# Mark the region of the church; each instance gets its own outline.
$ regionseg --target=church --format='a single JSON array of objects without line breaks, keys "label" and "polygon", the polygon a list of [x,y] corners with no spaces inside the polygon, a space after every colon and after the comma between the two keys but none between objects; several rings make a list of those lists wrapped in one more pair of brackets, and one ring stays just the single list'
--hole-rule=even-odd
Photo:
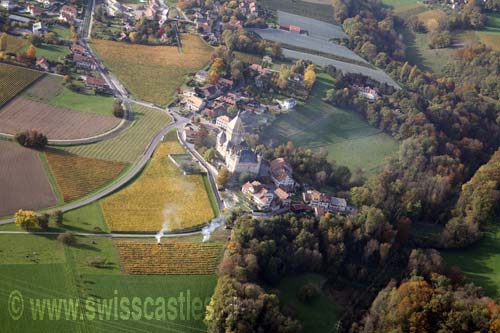
[{"label": "church", "polygon": [[239,112],[236,117],[229,122],[226,129],[221,131],[217,136],[216,149],[219,154],[223,157],[227,169],[232,173],[248,173],[259,174],[262,161],[262,157],[250,149],[244,141],[245,129]]}]

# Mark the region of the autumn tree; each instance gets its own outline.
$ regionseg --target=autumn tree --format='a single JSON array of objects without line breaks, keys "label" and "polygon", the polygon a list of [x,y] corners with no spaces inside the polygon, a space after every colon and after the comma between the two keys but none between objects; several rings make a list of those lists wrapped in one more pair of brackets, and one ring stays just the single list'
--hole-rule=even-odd
[{"label": "autumn tree", "polygon": [[32,45],[30,45],[27,51],[27,54],[28,58],[33,59],[37,58],[36,57],[36,48]]},{"label": "autumn tree", "polygon": [[216,71],[212,70],[210,70],[208,76],[208,81],[212,84],[216,84],[218,82],[219,78],[219,76]]},{"label": "autumn tree", "polygon": [[8,36],[4,31],[0,37],[0,51],[4,51],[7,50],[8,42]]},{"label": "autumn tree", "polygon": [[213,71],[217,74],[220,75],[224,72],[226,67],[225,63],[223,59],[219,57],[217,57],[214,61],[211,66],[211,71]]},{"label": "autumn tree", "polygon": [[38,223],[38,218],[35,212],[26,210],[20,210],[15,213],[15,223],[20,227],[23,229],[28,231],[33,230]]},{"label": "autumn tree", "polygon": [[304,83],[307,89],[312,89],[313,86],[316,80],[315,66],[312,64],[306,68],[306,69],[304,73]]},{"label": "autumn tree", "polygon": [[220,170],[216,180],[217,185],[221,188],[224,188],[227,184],[231,176],[231,174],[228,169],[223,168],[225,169]]}]

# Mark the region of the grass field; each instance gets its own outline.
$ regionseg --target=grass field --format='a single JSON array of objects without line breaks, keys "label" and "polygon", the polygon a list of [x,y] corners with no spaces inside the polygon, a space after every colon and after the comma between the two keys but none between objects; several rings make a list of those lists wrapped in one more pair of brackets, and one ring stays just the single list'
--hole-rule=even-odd
[{"label": "grass field", "polygon": [[428,10],[426,6],[416,0],[383,0],[382,3],[385,7],[392,10],[394,14],[402,18],[405,18],[422,13]]},{"label": "grass field", "polygon": [[426,27],[428,31],[432,31],[436,30],[439,26],[439,21],[441,18],[445,18],[447,15],[442,10],[438,9],[433,9],[421,13],[417,15],[419,19],[423,22]]},{"label": "grass field", "polygon": [[500,302],[500,226],[494,225],[489,231],[485,233],[485,237],[479,242],[471,247],[466,248],[462,250],[452,251],[447,251],[441,252],[448,266],[459,266],[468,278],[477,285],[482,287],[487,295]]},{"label": "grass field", "polygon": [[374,174],[384,162],[384,158],[396,152],[398,148],[398,144],[390,136],[371,126],[358,114],[353,111],[342,110],[325,103],[321,99],[325,94],[326,90],[330,88],[332,83],[332,78],[324,73],[319,73],[317,81],[311,97],[305,105],[297,107],[286,114],[280,116],[274,121],[264,137],[266,141],[275,145],[292,141],[299,147],[306,147],[328,152],[328,160],[335,160],[338,164],[347,166],[353,172],[360,168],[369,174]]},{"label": "grass field", "polygon": [[54,32],[58,38],[67,40],[71,39],[71,34],[70,29],[59,25],[55,25],[50,28],[50,32]]},{"label": "grass field", "polygon": [[191,35],[182,35],[182,54],[176,46],[150,46],[131,44],[127,44],[102,40],[92,40],[92,46],[110,71],[114,73],[132,94],[138,98],[161,105],[165,105],[171,101],[177,88],[185,81],[187,75],[198,70],[208,63],[213,50],[197,36]]},{"label": "grass field", "polygon": [[318,1],[285,0],[284,0],[263,0],[262,4],[266,7],[273,10],[281,10],[286,11],[293,14],[300,15],[330,23],[336,23],[334,17],[334,12],[333,7],[331,3],[321,3]]},{"label": "grass field", "polygon": [[482,31],[478,31],[477,33],[481,41],[488,46],[497,51],[500,51],[500,13],[491,13],[487,15],[488,19],[485,29]]},{"label": "grass field", "polygon": [[134,104],[132,107],[135,113],[135,119],[133,124],[118,135],[110,139],[93,144],[69,147],[63,148],[67,151],[85,157],[124,162],[133,162],[140,157],[144,150],[156,133],[166,126],[171,122],[171,117],[161,111]]},{"label": "grass field", "polygon": [[[51,61],[54,61],[63,63],[65,56],[71,53],[68,47],[64,46],[55,45],[47,44],[42,44],[41,46],[35,47],[36,51],[36,58],[44,57]],[[26,52],[28,48],[27,43],[21,50],[22,52]]]},{"label": "grass field", "polygon": [[[11,318],[6,306],[0,315],[3,330],[7,332],[24,332],[28,331],[47,332],[59,331],[64,332],[127,331],[146,332],[200,332],[205,329],[202,320],[205,306],[212,294],[216,283],[216,275],[172,275],[168,276],[126,275],[121,272],[119,255],[111,239],[100,237],[77,237],[76,246],[64,246],[53,238],[31,235],[0,235],[0,291],[1,303],[5,305],[12,290],[19,290],[24,300],[24,311],[20,320],[16,321]],[[142,303],[150,296],[153,300],[152,309],[157,309],[158,296],[165,299],[165,318],[160,314],[152,319],[146,319],[149,312],[140,310],[140,317],[126,319],[113,311],[109,311],[109,319],[101,304],[114,297],[126,297],[130,303],[133,297],[138,297]],[[40,311],[34,318],[31,303],[44,298],[51,299],[81,299],[77,312],[71,312],[69,307],[61,305],[61,310],[52,312],[61,314],[58,321],[55,314],[52,320],[48,320],[48,310],[45,311],[44,320],[40,320]],[[90,296],[94,300],[95,310],[87,308],[85,302]],[[102,268],[94,267],[90,262],[105,262]],[[84,320],[80,319],[79,313],[84,313]]]},{"label": "grass field", "polygon": [[23,93],[24,97],[43,103],[72,110],[103,115],[112,116],[113,101],[113,97],[74,92],[64,87],[62,78],[54,75],[47,75],[38,82],[37,82]]},{"label": "grass field", "polygon": [[64,201],[68,202],[88,194],[100,188],[119,176],[127,165],[127,163],[87,158],[76,155],[60,150],[51,149],[46,151],[45,153],[51,172],[54,177],[58,187],[63,196]]},{"label": "grass field", "polygon": [[24,89],[35,80],[44,74],[38,71],[30,70],[15,66],[0,63],[0,106],[1,106]]},{"label": "grass field", "polygon": [[183,147],[178,143],[175,130],[166,135],[166,140],[159,145],[152,159],[138,179],[127,187],[105,199],[101,203],[109,229],[115,231],[159,231],[164,225],[170,230],[177,230],[188,229],[205,224],[213,218],[215,214],[213,210],[201,175],[190,175],[184,176],[180,170],[169,160],[168,154],[179,153],[184,153]]},{"label": "grass field", "polygon": [[341,315],[341,308],[334,300],[323,291],[320,291],[318,297],[309,304],[301,302],[297,297],[297,293],[305,284],[314,284],[319,290],[325,280],[321,275],[315,274],[305,274],[297,276],[284,278],[280,283],[278,287],[280,293],[279,295],[281,304],[294,307],[297,312],[297,316],[303,327],[303,332],[314,333],[333,332]]},{"label": "grass field", "polygon": [[6,52],[17,53],[17,52],[21,52],[26,46],[28,42],[26,39],[21,38],[10,35],[8,35],[7,40],[7,45]]}]

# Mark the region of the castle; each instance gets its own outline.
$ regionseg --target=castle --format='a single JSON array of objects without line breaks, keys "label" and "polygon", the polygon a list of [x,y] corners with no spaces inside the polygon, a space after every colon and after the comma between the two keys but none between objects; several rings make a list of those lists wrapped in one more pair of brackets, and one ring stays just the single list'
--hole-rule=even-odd
[{"label": "castle", "polygon": [[217,136],[216,149],[219,154],[224,158],[227,169],[233,173],[248,173],[259,174],[262,160],[262,157],[249,149],[247,145],[244,141],[244,127],[239,112],[236,117],[229,122],[226,129],[220,132]]}]

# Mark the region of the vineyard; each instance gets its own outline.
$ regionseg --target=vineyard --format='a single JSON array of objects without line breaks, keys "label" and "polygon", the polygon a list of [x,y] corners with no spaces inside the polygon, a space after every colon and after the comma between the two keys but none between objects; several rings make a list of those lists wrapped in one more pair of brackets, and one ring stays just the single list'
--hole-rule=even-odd
[{"label": "vineyard", "polygon": [[130,274],[158,274],[181,275],[205,275],[214,274],[217,266],[218,261],[222,253],[222,248],[220,244],[213,243],[170,242],[165,239],[162,244],[146,243],[139,243],[131,241],[116,241],[115,244],[118,249],[124,272]]},{"label": "vineyard", "polygon": [[126,166],[126,163],[87,158],[68,153],[63,151],[54,149],[46,151],[45,153],[50,169],[54,177],[58,187],[63,196],[64,201],[68,202],[90,193],[98,189],[118,176]]},{"label": "vineyard", "polygon": [[128,128],[115,137],[107,140],[92,144],[64,148],[69,152],[85,157],[125,162],[134,162],[143,152],[146,147],[155,135],[159,131],[171,122],[171,118],[165,112],[150,108],[133,104],[132,108],[135,113],[134,118],[134,123]]},{"label": "vineyard", "polygon": [[120,191],[105,199],[101,203],[105,218],[111,231],[158,231],[166,224],[169,230],[185,230],[200,226],[211,220],[215,216],[201,175],[183,175],[182,171],[177,168],[168,155],[184,153],[183,147],[178,143],[175,130],[166,135],[166,140],[159,145],[152,159],[140,177],[132,184]]},{"label": "vineyard", "polygon": [[4,104],[24,89],[35,80],[44,74],[38,71],[30,70],[15,66],[0,63],[0,106]]}]

